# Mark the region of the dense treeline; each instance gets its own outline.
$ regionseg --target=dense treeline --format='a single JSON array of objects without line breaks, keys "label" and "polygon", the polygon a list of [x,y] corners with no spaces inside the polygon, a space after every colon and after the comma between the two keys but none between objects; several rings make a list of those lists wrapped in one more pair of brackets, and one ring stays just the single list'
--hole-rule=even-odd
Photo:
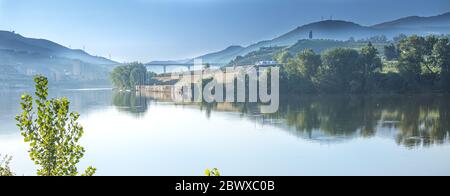
[{"label": "dense treeline", "polygon": [[316,54],[313,50],[307,49],[294,56],[287,52],[283,52],[276,55],[275,59],[279,62],[285,64],[282,73],[282,83],[281,87],[285,92],[304,93],[365,93],[388,92],[450,92],[450,42],[448,37],[444,36],[430,36],[426,37],[414,36],[400,38],[390,45],[386,45],[383,59],[375,47],[370,43],[365,47],[360,50],[341,48],[328,50],[321,54]]},{"label": "dense treeline", "polygon": [[143,64],[139,63],[131,63],[125,65],[116,67],[112,72],[111,75],[111,79],[113,84],[116,88],[125,89],[134,89],[136,85],[141,85],[150,84],[152,81],[152,77],[156,75],[154,74],[156,73],[148,72],[146,68]]}]

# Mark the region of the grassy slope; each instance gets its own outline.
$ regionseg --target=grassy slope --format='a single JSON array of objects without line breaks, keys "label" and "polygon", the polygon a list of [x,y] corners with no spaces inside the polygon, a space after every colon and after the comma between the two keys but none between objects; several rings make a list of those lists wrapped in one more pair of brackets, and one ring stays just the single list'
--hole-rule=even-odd
[{"label": "grassy slope", "polygon": [[[295,44],[291,46],[279,47],[272,47],[262,48],[258,51],[252,52],[242,57],[239,57],[231,62],[230,65],[246,65],[253,64],[260,61],[268,61],[273,60],[273,57],[278,53],[284,50],[286,50],[293,55],[295,55],[302,51],[306,49],[313,49],[316,53],[321,53],[327,50],[337,48],[350,48],[354,49],[359,50],[368,44],[367,42],[359,42],[341,41],[333,40],[317,39],[315,40],[300,40]],[[383,49],[385,44],[374,44],[381,54],[383,53],[384,49]]]}]

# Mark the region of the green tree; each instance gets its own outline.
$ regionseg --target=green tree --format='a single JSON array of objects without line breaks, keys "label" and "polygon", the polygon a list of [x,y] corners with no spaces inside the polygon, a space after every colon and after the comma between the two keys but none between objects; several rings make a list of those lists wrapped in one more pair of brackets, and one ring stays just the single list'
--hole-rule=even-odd
[{"label": "green tree", "polygon": [[423,56],[422,69],[422,73],[429,74],[436,74],[440,72],[440,67],[438,66],[434,63],[433,52],[434,47],[437,43],[439,40],[439,38],[435,36],[427,36],[425,39],[425,50]]},{"label": "green tree", "polygon": [[305,49],[305,50],[301,52],[294,58],[289,59],[285,67],[287,74],[291,76],[303,77],[309,79],[311,79],[316,75],[318,68],[322,65],[321,56],[317,54],[312,50],[310,49]]},{"label": "green tree", "polygon": [[141,64],[134,64],[136,65],[132,65],[130,69],[130,88],[133,88],[138,85],[142,85],[146,84],[147,80],[147,69]]},{"label": "green tree", "polygon": [[288,78],[297,77],[299,77],[300,76],[299,67],[297,63],[294,59],[290,58],[292,59],[288,59],[288,60],[284,67],[284,71]]},{"label": "green tree", "polygon": [[422,37],[414,35],[402,40],[399,45],[400,55],[398,67],[401,75],[403,76],[406,86],[405,86],[407,90],[415,89],[427,89],[434,88],[437,80],[439,76],[440,69],[434,62],[433,53],[434,45],[436,45],[438,41],[438,38],[434,36]]},{"label": "green tree", "polygon": [[278,62],[277,63],[281,64],[285,64],[289,62],[289,60],[293,58],[291,54],[290,55],[289,51],[283,51],[275,55],[274,60]]},{"label": "green tree", "polygon": [[434,48],[434,46],[440,39],[439,37],[432,35],[425,37],[425,55],[431,55],[432,52]]},{"label": "green tree", "polygon": [[143,64],[139,63],[132,63],[125,65],[116,67],[112,72],[111,75],[111,79],[114,86],[121,89],[134,89],[136,85],[144,85],[149,83],[151,79],[151,78],[148,76],[152,74],[148,73],[146,68]]},{"label": "green tree", "polygon": [[409,80],[414,79],[418,77],[422,73],[422,69],[421,65],[424,60],[424,56],[426,53],[426,40],[422,37],[416,36],[412,36],[402,40],[399,45],[400,52],[399,65],[399,70],[401,73],[410,77]]},{"label": "green tree", "polygon": [[387,60],[391,61],[392,60],[398,59],[399,55],[399,51],[398,50],[394,44],[390,44],[385,46],[384,47],[384,54]]},{"label": "green tree", "polygon": [[362,48],[360,55],[361,61],[360,63],[363,65],[363,78],[362,85],[364,89],[365,92],[369,91],[371,85],[369,81],[371,81],[373,77],[374,72],[377,70],[381,70],[383,65],[381,60],[378,55],[379,54],[377,49],[369,42],[369,43],[366,47]]},{"label": "green tree", "polygon": [[313,50],[307,49],[295,55],[295,58],[290,58],[286,64],[283,67],[281,74],[281,80],[283,84],[282,89],[289,92],[302,93],[310,93],[316,91],[314,86],[315,78],[318,69],[321,65],[321,60],[320,55],[316,54]]},{"label": "green tree", "polygon": [[318,70],[322,63],[321,57],[320,55],[315,53],[312,49],[307,49],[302,52],[298,54],[295,60],[298,65],[299,72],[302,76],[311,80],[316,75]]},{"label": "green tree", "polygon": [[215,168],[211,170],[210,169],[206,169],[205,171],[205,175],[208,176],[221,176],[221,175],[218,169],[216,168]]},{"label": "green tree", "polygon": [[404,34],[401,34],[393,38],[393,40],[395,43],[399,43],[403,40],[407,38],[408,37]]},{"label": "green tree", "polygon": [[433,63],[435,67],[439,67],[441,76],[441,81],[440,79],[441,86],[445,92],[450,92],[450,42],[448,37],[444,37],[439,39],[436,43],[433,48],[432,55]]},{"label": "green tree", "polygon": [[318,79],[321,89],[327,92],[356,92],[362,89],[362,80],[363,66],[360,65],[359,58],[359,54],[357,50],[351,49],[338,48],[326,51],[323,55],[322,58],[323,63],[318,72]]},{"label": "green tree", "polygon": [[14,176],[14,174],[11,170],[9,166],[10,163],[12,159],[12,157],[5,155],[3,158],[0,153],[0,176]]},{"label": "green tree", "polygon": [[[15,118],[17,121],[25,142],[29,143],[30,147],[29,154],[32,161],[39,166],[37,173],[40,176],[75,176],[79,174],[76,166],[84,155],[85,149],[78,143],[83,134],[83,127],[77,121],[80,115],[69,111],[70,101],[66,98],[48,100],[48,79],[42,76],[36,76],[34,80],[36,84],[36,99],[27,94],[23,94],[21,106],[23,112]],[[81,175],[90,176],[94,174],[97,169],[90,167]],[[34,111],[34,102],[36,105],[36,111]]]},{"label": "green tree", "polygon": [[379,53],[377,49],[369,42],[367,46],[361,49],[361,58],[363,65],[364,63],[365,75],[366,75],[370,74],[374,72],[378,69],[378,70],[382,69],[383,64],[382,64],[381,60],[378,55],[379,55]]},{"label": "green tree", "polygon": [[129,87],[129,83],[130,77],[129,79],[130,74],[129,69],[125,66],[119,66],[115,68],[114,69],[111,74],[111,76],[112,82],[114,86],[121,89],[125,89]]}]

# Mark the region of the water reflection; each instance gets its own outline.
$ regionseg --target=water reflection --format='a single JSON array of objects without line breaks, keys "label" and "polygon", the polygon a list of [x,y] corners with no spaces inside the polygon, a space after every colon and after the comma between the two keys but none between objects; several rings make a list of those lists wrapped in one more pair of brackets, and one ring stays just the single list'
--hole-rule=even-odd
[{"label": "water reflection", "polygon": [[308,133],[308,135],[312,135],[315,130],[331,136],[344,136],[369,137],[392,134],[398,144],[411,147],[429,146],[435,144],[443,144],[449,142],[449,120],[450,122],[448,96],[441,95],[389,96],[387,95],[379,96],[321,96],[307,97],[284,101],[280,111],[278,117],[286,119],[286,124],[291,127],[295,127],[295,131]]},{"label": "water reflection", "polygon": [[[188,104],[205,112],[208,117],[212,116],[212,111],[217,111],[239,113],[242,118],[248,118],[264,124],[280,127],[302,138],[326,143],[339,142],[354,138],[387,137],[395,140],[397,144],[411,148],[445,144],[449,143],[450,123],[450,105],[449,101],[450,95],[416,95],[412,96],[402,95],[383,95],[361,96],[339,95],[315,96],[307,96],[297,97],[284,95],[281,101],[280,109],[278,113],[267,115],[261,113],[259,105],[250,103],[226,103],[204,104]],[[127,101],[129,108],[144,112],[148,103],[146,98],[170,102],[170,95],[148,93],[130,95],[132,101]],[[124,107],[120,103],[118,107]]]},{"label": "water reflection", "polygon": [[[65,90],[57,89],[50,89],[49,92],[50,92],[49,96],[50,98],[61,97],[68,97],[71,103],[71,110],[76,111],[83,115],[86,115],[93,111],[102,109],[106,108],[110,106],[111,94],[112,93],[111,89],[69,89]],[[0,89],[0,136],[3,134],[13,134],[18,133],[18,129],[16,126],[15,116],[20,113],[20,99],[22,94],[27,93],[33,96],[34,89],[16,90],[6,90]]]},{"label": "water reflection", "polygon": [[[71,101],[71,109],[81,113],[80,121],[86,130],[83,142],[88,150],[85,159],[81,166],[94,165],[101,168],[98,175],[197,175],[212,165],[223,169],[229,175],[408,175],[448,175],[450,141],[450,104],[448,95],[418,95],[410,96],[388,95],[366,96],[283,96],[281,100],[280,112],[270,115],[262,114],[259,104],[245,103],[186,104],[170,102],[170,94],[117,92],[98,90],[50,90],[50,97],[68,97]],[[19,113],[19,104],[21,91],[0,91],[0,153],[14,156],[14,165],[18,174],[32,175],[35,171],[34,165],[29,159],[26,145],[15,124],[14,116]],[[126,170],[116,170],[124,165],[130,165]]]},{"label": "water reflection", "polygon": [[[386,95],[364,96],[335,95],[317,96],[304,96],[298,97],[283,95],[280,104],[280,109],[278,113],[268,115],[261,113],[259,104],[246,103],[184,104],[172,103],[170,94],[156,93],[113,92],[109,89],[88,91],[68,90],[52,91],[51,97],[68,97],[71,101],[72,110],[80,112],[84,117],[92,112],[106,109],[112,106],[120,112],[138,118],[150,113],[149,109],[152,104],[162,103],[197,109],[203,111],[208,118],[214,118],[215,112],[227,113],[250,121],[254,121],[262,125],[274,126],[286,131],[300,138],[321,143],[338,143],[357,138],[370,138],[374,137],[387,138],[400,145],[412,148],[426,147],[450,143],[450,96],[433,94],[429,95]],[[19,113],[19,102],[22,91],[0,91],[0,135],[14,134],[18,132],[14,119],[15,115]],[[191,119],[203,123],[202,119]]]},{"label": "water reflection", "polygon": [[140,96],[139,94],[128,92],[117,92],[117,91],[113,93],[112,102],[113,104],[119,111],[128,113],[132,114],[137,117],[139,117],[146,113],[148,110],[149,103],[147,102],[151,99],[144,96]]}]

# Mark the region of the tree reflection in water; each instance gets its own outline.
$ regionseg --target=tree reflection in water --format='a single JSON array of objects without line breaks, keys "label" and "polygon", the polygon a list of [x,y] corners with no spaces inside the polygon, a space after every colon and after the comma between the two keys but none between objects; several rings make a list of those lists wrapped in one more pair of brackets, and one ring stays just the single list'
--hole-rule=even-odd
[{"label": "tree reflection in water", "polygon": [[315,131],[330,136],[361,137],[385,136],[394,133],[393,136],[398,144],[410,147],[424,147],[436,144],[449,143],[450,111],[449,96],[439,95],[416,95],[412,96],[386,95],[358,96],[338,95],[329,95],[325,96],[307,96],[299,98],[289,99],[284,100],[279,112],[275,117],[283,119],[288,127],[294,127],[296,131],[306,133],[311,137]]},{"label": "tree reflection in water", "polygon": [[[321,142],[335,142],[354,138],[389,137],[394,139],[399,144],[410,148],[423,147],[449,143],[450,125],[450,95],[443,95],[432,94],[428,95],[318,95],[300,96],[282,95],[279,110],[276,114],[261,114],[259,105],[254,103],[216,103],[210,104],[202,103],[188,104],[206,112],[207,118],[213,118],[213,111],[223,111],[240,113],[242,118],[248,118],[264,124],[270,124],[291,132],[300,137]],[[121,110],[137,114],[141,114],[147,111],[150,100],[162,100],[161,95],[156,96],[152,94],[139,95],[139,93],[119,93],[114,96],[114,105],[119,106]],[[165,95],[162,101],[168,102],[169,96]]]},{"label": "tree reflection in water", "polygon": [[148,97],[139,95],[139,93],[131,92],[115,92],[113,93],[112,102],[113,104],[119,111],[127,113],[134,115],[132,116],[140,117],[145,114],[148,110],[149,104],[149,99]]}]

